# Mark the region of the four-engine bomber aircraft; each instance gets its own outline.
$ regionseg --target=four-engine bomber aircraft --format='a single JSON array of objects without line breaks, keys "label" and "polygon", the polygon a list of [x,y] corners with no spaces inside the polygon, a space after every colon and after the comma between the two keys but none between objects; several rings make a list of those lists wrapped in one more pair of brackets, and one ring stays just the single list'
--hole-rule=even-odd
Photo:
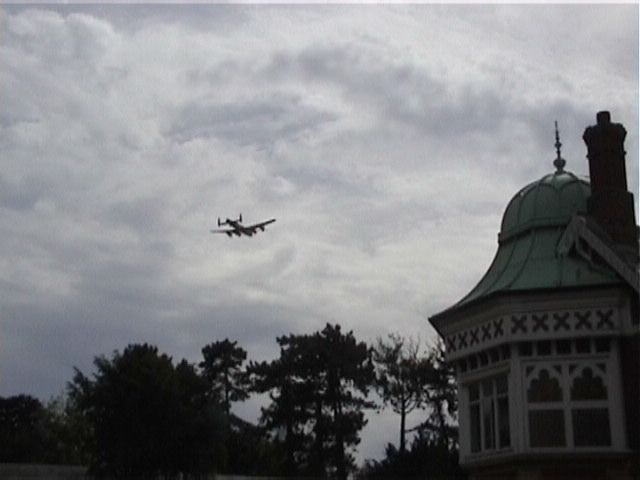
[{"label": "four-engine bomber aircraft", "polygon": [[237,220],[227,218],[225,221],[221,222],[219,217],[217,222],[219,226],[227,225],[233,228],[227,229],[211,230],[211,233],[226,233],[230,238],[233,234],[239,237],[243,235],[252,236],[260,231],[265,231],[265,226],[276,221],[275,219],[270,219],[266,221],[247,226],[242,225],[242,213]]}]

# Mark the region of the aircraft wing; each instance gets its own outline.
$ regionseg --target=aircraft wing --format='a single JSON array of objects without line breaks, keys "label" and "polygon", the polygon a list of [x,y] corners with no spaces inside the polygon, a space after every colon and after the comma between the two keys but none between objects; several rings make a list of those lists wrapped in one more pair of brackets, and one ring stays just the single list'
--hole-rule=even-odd
[{"label": "aircraft wing", "polygon": [[259,229],[264,232],[264,227],[267,225],[272,223],[276,221],[276,219],[271,219],[266,221],[255,224],[248,226],[243,227],[248,230],[250,230],[255,233]]},{"label": "aircraft wing", "polygon": [[233,234],[234,234],[238,235],[237,230],[233,229],[219,229],[215,230],[210,230],[210,233],[223,233],[229,235],[227,236],[231,236]]}]

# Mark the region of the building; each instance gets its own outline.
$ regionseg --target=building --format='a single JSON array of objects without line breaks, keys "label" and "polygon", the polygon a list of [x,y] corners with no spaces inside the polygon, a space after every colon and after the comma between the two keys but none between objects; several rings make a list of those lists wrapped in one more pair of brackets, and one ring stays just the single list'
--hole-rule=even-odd
[{"label": "building", "polygon": [[596,125],[586,129],[583,138],[587,147],[590,177],[585,180],[565,170],[556,129],[555,171],[520,189],[506,207],[498,239],[498,249],[491,266],[472,291],[454,305],[428,319],[445,341],[448,360],[456,366],[459,394],[460,461],[472,478],[547,479],[617,479],[640,478],[640,345],[638,251],[638,228],[635,221],[633,197],[627,190],[624,144],[626,132],[622,125],[611,122],[609,112],[599,112]]}]

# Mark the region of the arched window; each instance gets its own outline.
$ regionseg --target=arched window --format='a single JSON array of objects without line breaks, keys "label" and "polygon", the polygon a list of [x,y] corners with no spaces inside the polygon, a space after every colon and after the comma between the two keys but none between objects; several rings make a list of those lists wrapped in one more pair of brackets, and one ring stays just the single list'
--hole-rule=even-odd
[{"label": "arched window", "polygon": [[550,376],[549,370],[545,369],[541,369],[537,378],[532,379],[527,393],[528,401],[531,402],[551,402],[562,401],[562,391],[558,379]]},{"label": "arched window", "polygon": [[559,378],[559,366],[538,369],[537,375],[532,368],[527,393],[527,399],[529,403],[529,427],[530,443],[532,447],[561,447],[566,446],[566,441],[563,402],[563,394]]},{"label": "arched window", "polygon": [[571,390],[572,419],[574,442],[576,446],[607,446],[611,444],[611,437],[608,404],[607,400],[608,394],[604,379],[604,365],[599,372],[587,366],[573,379]]},{"label": "arched window", "polygon": [[571,400],[607,400],[607,390],[603,383],[603,379],[599,376],[595,376],[592,368],[587,367],[582,370],[582,374],[574,379],[571,390]]},{"label": "arched window", "polygon": [[536,364],[525,365],[527,406],[528,416],[529,446],[533,448],[594,447],[606,447],[612,445],[609,406],[609,398],[607,386],[607,366],[605,362],[568,362],[564,363]]}]

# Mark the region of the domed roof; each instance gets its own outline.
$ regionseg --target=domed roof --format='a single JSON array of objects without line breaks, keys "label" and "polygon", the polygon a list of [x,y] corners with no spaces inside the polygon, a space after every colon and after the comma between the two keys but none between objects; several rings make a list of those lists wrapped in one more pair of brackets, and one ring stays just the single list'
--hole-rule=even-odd
[{"label": "domed roof", "polygon": [[574,214],[585,214],[587,210],[587,200],[591,192],[590,185],[586,179],[580,178],[572,173],[563,171],[558,171],[552,174],[546,175],[539,180],[531,183],[520,190],[509,203],[503,216],[499,238],[501,243],[515,236],[523,234],[533,228],[548,227],[567,225]]},{"label": "domed roof", "polygon": [[545,176],[521,189],[507,205],[502,221],[498,250],[489,269],[475,287],[452,308],[456,308],[494,293],[614,284],[621,282],[614,271],[591,263],[578,255],[559,255],[557,249],[558,243],[573,215],[587,214],[587,200],[591,193],[590,183],[586,180],[559,168],[556,172]]}]

